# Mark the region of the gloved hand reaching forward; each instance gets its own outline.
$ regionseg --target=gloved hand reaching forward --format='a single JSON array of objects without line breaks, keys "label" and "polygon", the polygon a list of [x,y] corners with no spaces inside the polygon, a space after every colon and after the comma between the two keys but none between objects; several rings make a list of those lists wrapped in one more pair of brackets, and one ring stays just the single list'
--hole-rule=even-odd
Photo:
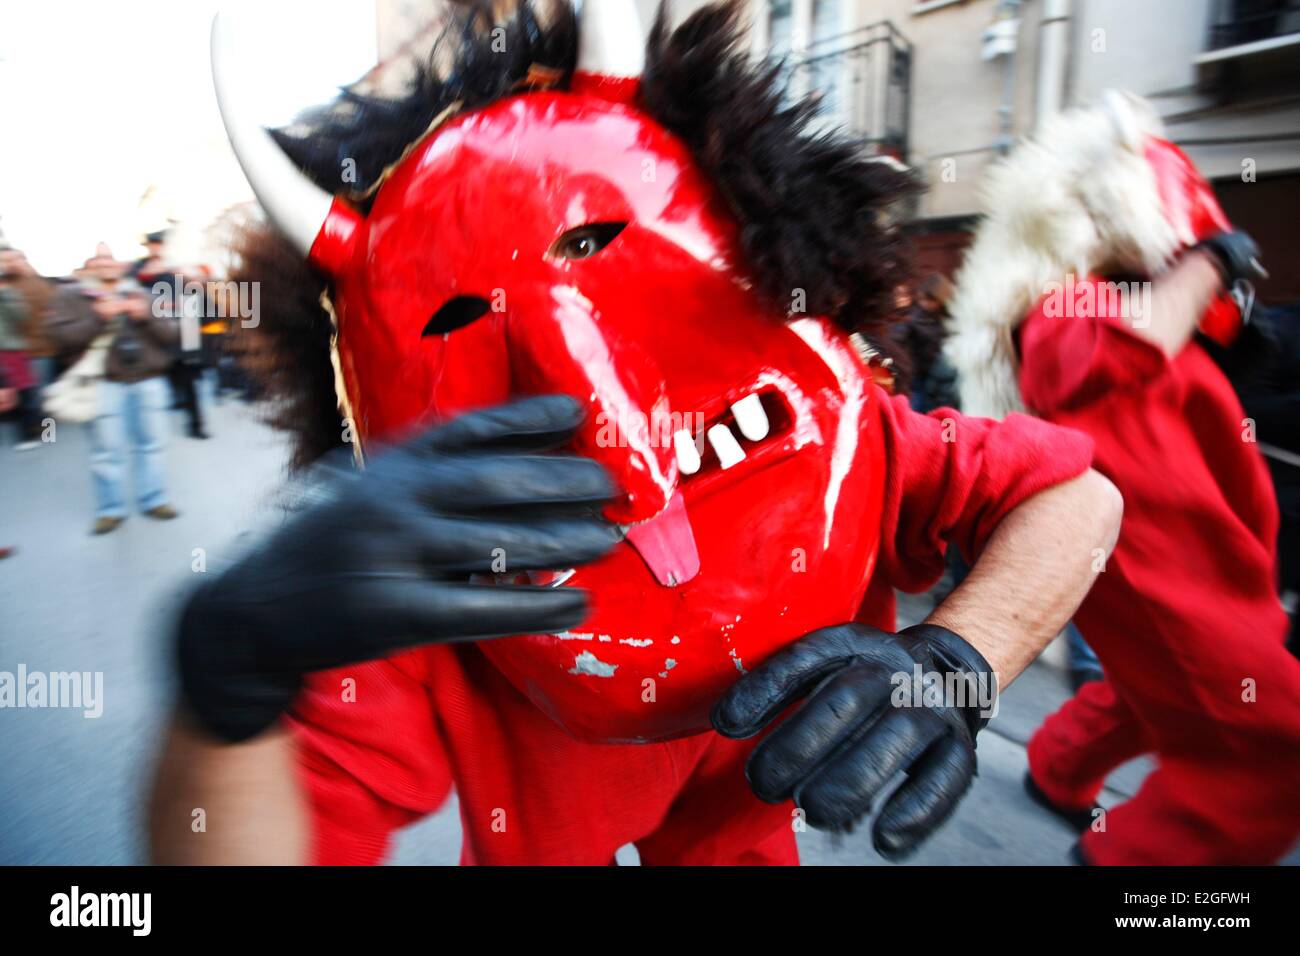
[{"label": "gloved hand reaching forward", "polygon": [[570,568],[600,558],[620,540],[617,529],[598,517],[598,508],[615,494],[605,470],[588,458],[540,454],[565,442],[583,418],[580,406],[565,396],[548,396],[463,415],[377,457],[364,471],[350,473],[329,489],[328,500],[296,516],[253,553],[191,596],[181,616],[178,638],[182,692],[190,709],[205,728],[226,741],[242,741],[266,729],[289,707],[307,672],[375,659],[415,645],[564,630],[580,623],[587,611],[586,593],[574,588],[469,584],[470,573],[499,570],[502,559],[508,572]]},{"label": "gloved hand reaching forward", "polygon": [[[793,798],[811,827],[843,830],[871,811],[875,799],[901,770],[908,777],[883,805],[873,827],[873,845],[885,857],[898,858],[912,851],[949,816],[973,780],[976,769],[974,737],[988,720],[981,712],[996,692],[995,677],[983,656],[957,634],[936,625],[920,624],[893,635],[859,623],[817,629],[782,650],[734,684],[714,708],[713,723],[720,734],[736,739],[754,736],[800,698],[808,699],[755,748],[745,770],[752,790],[762,800],[774,803]],[[914,694],[913,680],[917,664],[937,694]],[[948,699],[947,689],[961,686],[960,700]]]}]

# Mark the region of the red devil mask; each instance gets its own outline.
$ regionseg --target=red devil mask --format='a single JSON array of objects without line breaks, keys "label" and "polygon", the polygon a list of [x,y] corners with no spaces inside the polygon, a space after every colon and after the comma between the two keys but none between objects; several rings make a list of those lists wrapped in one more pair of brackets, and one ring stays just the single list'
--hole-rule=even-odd
[{"label": "red devil mask", "polygon": [[[572,90],[517,95],[450,119],[421,140],[388,175],[364,218],[344,204],[311,197],[318,223],[308,244],[311,259],[333,277],[343,379],[359,433],[366,442],[392,440],[433,421],[519,396],[565,392],[590,410],[574,449],[602,463],[623,492],[607,516],[627,528],[626,541],[596,564],[537,578],[535,583],[589,588],[593,611],[579,631],[485,642],[480,648],[517,687],[573,735],[591,741],[648,741],[706,730],[710,707],[737,676],[806,631],[855,617],[871,574],[878,541],[884,455],[872,376],[846,334],[824,318],[786,316],[758,297],[741,265],[736,225],[684,146],[635,105],[635,68],[588,64],[594,41],[584,33]],[[612,5],[587,0],[583,31]],[[258,191],[279,225],[287,211],[279,209]],[[631,2],[613,2],[625,20]]]},{"label": "red devil mask", "polygon": [[[1218,232],[1231,229],[1231,224],[1218,203],[1211,187],[1189,158],[1178,146],[1164,139],[1150,137],[1144,154],[1154,173],[1163,211],[1168,222],[1173,226],[1181,247],[1185,249]],[[1242,319],[1241,310],[1231,295],[1226,293],[1216,297],[1207,308],[1200,323],[1200,330],[1223,346],[1230,345],[1240,329]]]}]

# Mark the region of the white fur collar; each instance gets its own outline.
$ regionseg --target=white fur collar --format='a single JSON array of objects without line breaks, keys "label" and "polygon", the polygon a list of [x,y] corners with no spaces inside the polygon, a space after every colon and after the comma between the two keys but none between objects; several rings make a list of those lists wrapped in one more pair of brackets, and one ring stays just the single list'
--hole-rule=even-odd
[{"label": "white fur collar", "polygon": [[998,418],[1022,409],[1013,332],[1052,283],[1062,283],[1071,272],[1077,277],[1114,272],[1149,275],[1159,272],[1178,248],[1178,239],[1162,211],[1154,175],[1143,154],[1147,136],[1164,137],[1159,117],[1148,103],[1128,94],[1108,93],[1100,106],[1066,112],[1051,120],[1039,135],[1020,144],[990,171],[982,193],[986,213],[957,275],[945,354],[958,372],[964,413]]}]

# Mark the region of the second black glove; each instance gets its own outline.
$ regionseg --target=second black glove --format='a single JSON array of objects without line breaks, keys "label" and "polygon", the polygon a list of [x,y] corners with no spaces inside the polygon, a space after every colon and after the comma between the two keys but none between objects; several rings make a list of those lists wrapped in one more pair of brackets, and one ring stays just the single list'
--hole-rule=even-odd
[{"label": "second black glove", "polygon": [[[895,635],[861,624],[845,624],[812,632],[783,649],[735,684],[714,708],[713,723],[718,732],[730,738],[752,737],[803,697],[805,702],[756,746],[745,769],[753,792],[762,800],[777,803],[792,797],[810,826],[842,830],[870,812],[876,798],[900,771],[908,777],[883,805],[873,827],[873,843],[880,854],[894,859],[912,851],[950,815],[976,774],[974,736],[987,721],[980,708],[997,691],[991,669],[980,653],[956,634],[939,626],[920,624]],[[924,676],[943,685],[935,699],[911,693],[917,665]],[[947,700],[943,689],[962,685],[962,701]],[[898,690],[905,690],[908,706],[897,706]]]}]

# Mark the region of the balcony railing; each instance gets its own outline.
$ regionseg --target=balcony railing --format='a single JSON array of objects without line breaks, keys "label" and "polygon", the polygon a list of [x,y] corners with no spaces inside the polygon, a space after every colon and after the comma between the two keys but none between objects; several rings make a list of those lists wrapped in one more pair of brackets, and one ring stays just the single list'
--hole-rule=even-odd
[{"label": "balcony railing", "polygon": [[1215,0],[1210,28],[1209,49],[1217,50],[1240,46],[1300,32],[1300,0]]},{"label": "balcony railing", "polygon": [[817,101],[819,118],[829,128],[835,126],[873,151],[887,153],[902,161],[906,159],[908,146],[911,61],[912,46],[891,23],[886,21],[810,44],[802,54],[791,54],[783,61],[791,98],[807,95]]}]

